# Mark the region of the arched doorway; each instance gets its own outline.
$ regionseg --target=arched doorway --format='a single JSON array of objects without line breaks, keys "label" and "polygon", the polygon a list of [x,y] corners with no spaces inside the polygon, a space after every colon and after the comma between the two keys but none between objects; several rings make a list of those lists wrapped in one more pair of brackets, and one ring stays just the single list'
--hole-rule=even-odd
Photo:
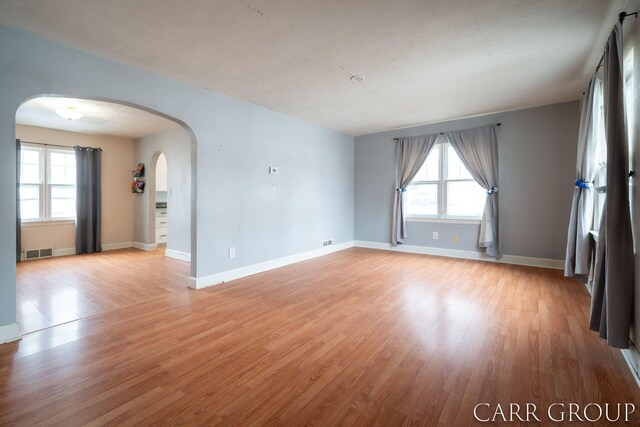
[{"label": "arched doorway", "polygon": [[[23,163],[23,169],[40,170],[29,178],[23,172],[19,188],[31,191],[24,201],[31,209],[21,227],[23,259],[37,259],[40,268],[74,253],[70,238],[74,229],[74,221],[69,214],[63,218],[55,214],[62,185],[67,185],[67,196],[71,198],[73,183],[72,151],[74,145],[89,146],[102,145],[102,237],[104,253],[117,254],[119,250],[124,252],[122,265],[127,265],[127,248],[133,247],[151,251],[157,248],[155,229],[156,182],[155,173],[159,153],[172,151],[190,162],[180,168],[181,174],[174,186],[167,181],[167,194],[176,190],[183,210],[177,209],[181,216],[182,229],[176,228],[183,234],[179,249],[167,247],[167,254],[187,254],[176,258],[186,261],[195,260],[195,184],[195,163],[190,163],[195,155],[195,139],[189,128],[183,123],[160,113],[126,103],[101,99],[42,96],[32,98],[24,102],[16,112],[16,136],[23,141],[22,146],[30,150],[30,164]],[[18,268],[17,279],[18,320],[39,311],[42,318],[28,326],[27,332],[40,329],[100,312],[83,308],[82,304],[100,306],[101,302],[89,301],[107,287],[103,284],[109,274],[91,275],[87,256],[81,262],[69,261],[70,255],[65,264],[75,264],[74,269],[85,269],[84,283],[93,284],[93,289],[86,288],[81,291],[68,284],[38,301],[25,301],[19,287],[21,282],[36,267]],[[186,289],[189,276],[195,273],[195,261],[185,268],[184,279],[180,279],[179,288]],[[55,117],[60,115],[67,110],[84,115],[76,120]],[[35,180],[39,181],[37,199],[40,207],[34,215],[33,203]],[[66,305],[72,313],[55,313],[56,300]],[[66,167],[69,177],[65,183],[59,182],[59,167]],[[136,271],[136,261],[129,267],[120,267],[112,269]],[[167,149],[166,145],[179,140],[180,148]],[[60,164],[60,153],[67,155],[67,166]],[[110,302],[102,304],[109,310],[119,305]],[[136,181],[143,183],[142,191],[136,192]],[[136,286],[135,275],[125,274],[132,279],[131,285]],[[149,288],[149,296],[157,296],[156,290]],[[142,165],[142,173],[136,176],[137,165]],[[34,168],[34,153],[39,154]],[[75,203],[67,199],[67,206]],[[53,281],[55,276],[45,275]],[[137,293],[144,298],[143,290]],[[156,265],[163,260],[155,259]],[[138,255],[139,260],[148,259]]]}]

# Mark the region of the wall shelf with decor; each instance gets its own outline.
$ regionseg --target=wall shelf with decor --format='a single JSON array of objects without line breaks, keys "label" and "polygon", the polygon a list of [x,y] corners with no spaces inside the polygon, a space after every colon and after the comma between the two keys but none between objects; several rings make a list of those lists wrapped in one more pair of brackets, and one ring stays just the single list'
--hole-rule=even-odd
[{"label": "wall shelf with decor", "polygon": [[144,163],[138,163],[136,169],[132,171],[132,175],[133,179],[131,186],[132,193],[144,193],[145,185],[146,185],[144,177],[145,175],[145,167]]}]

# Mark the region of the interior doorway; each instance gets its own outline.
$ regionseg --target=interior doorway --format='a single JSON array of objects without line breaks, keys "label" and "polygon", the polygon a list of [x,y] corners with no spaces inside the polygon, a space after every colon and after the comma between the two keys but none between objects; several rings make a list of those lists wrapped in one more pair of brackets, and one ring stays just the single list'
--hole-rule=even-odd
[{"label": "interior doorway", "polygon": [[156,175],[155,179],[156,183],[155,204],[155,215],[156,219],[155,234],[155,241],[159,247],[166,247],[169,232],[168,213],[168,183],[167,160],[164,153],[160,153],[157,160],[155,170]]},{"label": "interior doorway", "polygon": [[[19,189],[17,230],[19,237],[17,276],[17,317],[23,334],[176,292],[186,291],[189,277],[195,268],[190,262],[195,246],[191,240],[196,218],[191,213],[196,199],[191,187],[195,176],[191,163],[194,146],[192,135],[181,123],[143,109],[110,101],[45,96],[26,101],[16,112],[16,136],[20,143],[17,183]],[[76,146],[100,150],[100,213],[94,221],[99,228],[99,249],[77,254],[76,238],[83,219],[78,208],[87,186],[78,171]],[[178,206],[172,213],[167,211],[173,198]],[[169,236],[170,218],[175,222]]]}]

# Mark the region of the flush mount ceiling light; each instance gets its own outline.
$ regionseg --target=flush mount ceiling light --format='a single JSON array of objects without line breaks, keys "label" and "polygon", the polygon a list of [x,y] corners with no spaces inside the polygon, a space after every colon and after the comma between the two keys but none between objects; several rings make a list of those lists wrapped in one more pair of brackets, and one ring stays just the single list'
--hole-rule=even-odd
[{"label": "flush mount ceiling light", "polygon": [[364,76],[356,74],[354,75],[353,75],[349,78],[353,81],[355,81],[359,82],[364,80]]},{"label": "flush mount ceiling light", "polygon": [[76,110],[75,107],[67,106],[63,108],[61,108],[56,110],[56,113],[60,116],[68,120],[75,120],[79,119],[83,117],[83,114]]}]

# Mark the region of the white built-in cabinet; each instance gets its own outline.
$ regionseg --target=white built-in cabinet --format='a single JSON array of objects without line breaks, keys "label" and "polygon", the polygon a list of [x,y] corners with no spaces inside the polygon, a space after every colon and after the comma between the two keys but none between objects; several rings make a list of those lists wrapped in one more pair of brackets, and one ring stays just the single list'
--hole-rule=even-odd
[{"label": "white built-in cabinet", "polygon": [[166,244],[167,240],[168,222],[167,212],[167,208],[156,208],[156,244]]}]

